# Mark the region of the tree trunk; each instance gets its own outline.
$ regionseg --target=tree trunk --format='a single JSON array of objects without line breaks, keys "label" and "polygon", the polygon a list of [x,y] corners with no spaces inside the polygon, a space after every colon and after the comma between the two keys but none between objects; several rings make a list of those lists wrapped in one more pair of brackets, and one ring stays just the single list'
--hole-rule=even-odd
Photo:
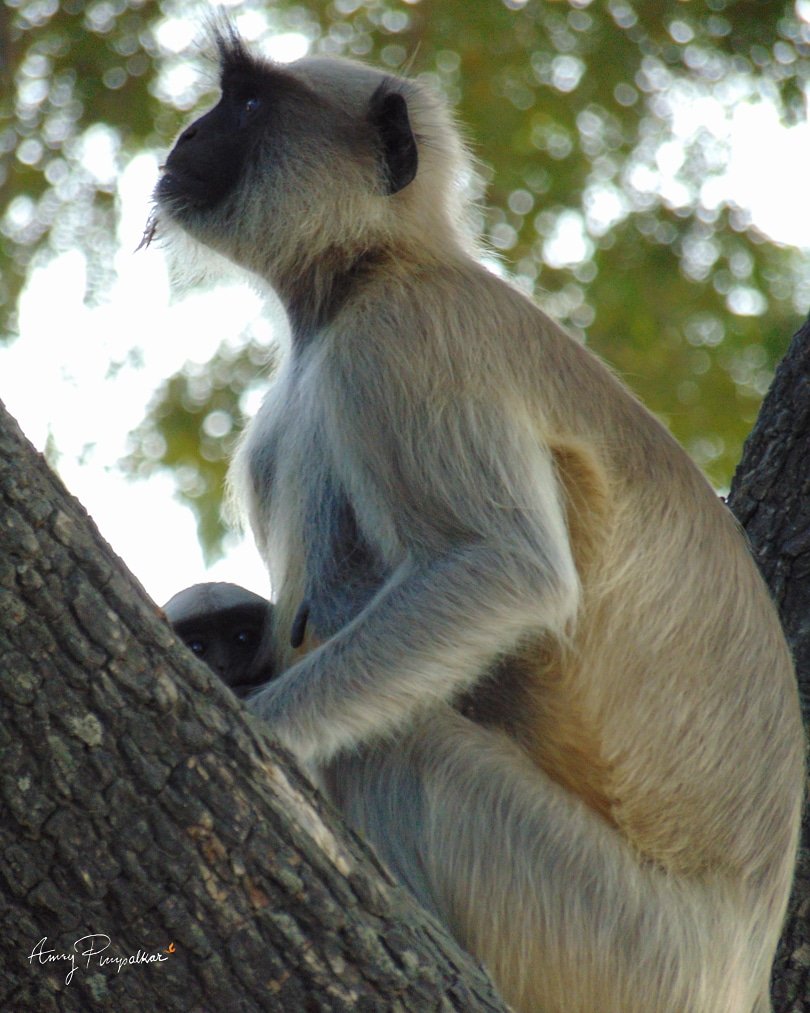
[{"label": "tree trunk", "polygon": [[403,890],[266,739],[262,727],[176,639],[157,609],[102,540],[89,518],[28,444],[0,404],[0,747],[2,751],[0,847],[0,1009],[22,1013],[58,1010],[174,1011],[461,1010],[504,1010],[485,974]]},{"label": "tree trunk", "polygon": [[[747,442],[730,491],[729,504],[744,527],[775,600],[795,659],[806,729],[810,718],[810,318],[794,337],[762,406],[756,425]],[[800,857],[787,921],[774,970],[772,994],[776,1013],[803,1013],[810,1010],[810,820],[805,810]]]},{"label": "tree trunk", "polygon": [[[0,833],[0,1007],[18,1013],[93,1009],[182,1011],[413,1009],[504,1010],[485,975],[390,877],[364,845],[342,828],[331,810],[269,743],[260,724],[179,644],[152,603],[0,406],[0,743],[3,754]],[[807,324],[796,336],[765,403],[732,487],[730,505],[745,526],[780,609],[795,654],[805,704],[810,694],[810,328]],[[803,857],[773,982],[776,1013],[810,1011],[810,869],[806,824]]]}]

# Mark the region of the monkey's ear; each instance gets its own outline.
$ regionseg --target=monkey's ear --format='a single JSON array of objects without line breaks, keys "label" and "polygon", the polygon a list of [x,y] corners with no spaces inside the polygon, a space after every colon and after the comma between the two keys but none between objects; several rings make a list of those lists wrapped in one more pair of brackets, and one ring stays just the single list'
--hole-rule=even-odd
[{"label": "monkey's ear", "polygon": [[397,193],[410,183],[416,175],[418,163],[417,145],[410,124],[406,100],[400,92],[387,90],[384,85],[377,89],[371,99],[369,111],[369,119],[378,136],[382,158],[385,192],[389,195]]}]

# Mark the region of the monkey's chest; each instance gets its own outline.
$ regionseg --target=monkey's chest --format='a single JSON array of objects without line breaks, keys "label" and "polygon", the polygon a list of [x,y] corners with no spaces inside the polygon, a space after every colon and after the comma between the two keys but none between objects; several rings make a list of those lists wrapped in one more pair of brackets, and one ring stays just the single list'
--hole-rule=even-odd
[{"label": "monkey's chest", "polygon": [[375,547],[360,529],[355,512],[337,477],[323,474],[319,484],[309,489],[303,501],[302,552],[305,569],[305,600],[311,623],[319,639],[327,639],[353,619],[365,606],[386,579],[386,569]]},{"label": "monkey's chest", "polygon": [[302,604],[308,613],[307,627],[320,640],[327,639],[357,615],[384,582],[389,570],[373,540],[360,524],[346,477],[351,461],[336,448],[323,407],[293,388],[267,403],[250,436],[249,469],[255,501],[254,526],[258,526],[257,539],[262,546],[280,597],[303,594],[303,601],[290,603],[295,608]]}]

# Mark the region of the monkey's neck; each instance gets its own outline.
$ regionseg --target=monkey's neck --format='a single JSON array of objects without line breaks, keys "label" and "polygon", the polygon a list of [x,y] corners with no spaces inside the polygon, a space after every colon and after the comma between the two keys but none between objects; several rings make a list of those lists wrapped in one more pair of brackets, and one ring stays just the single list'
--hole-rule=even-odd
[{"label": "monkey's neck", "polygon": [[299,272],[291,279],[278,285],[277,289],[289,316],[293,337],[296,344],[306,344],[334,318],[348,299],[372,279],[390,256],[383,250],[373,249],[364,251],[353,257],[333,255],[323,258]]}]

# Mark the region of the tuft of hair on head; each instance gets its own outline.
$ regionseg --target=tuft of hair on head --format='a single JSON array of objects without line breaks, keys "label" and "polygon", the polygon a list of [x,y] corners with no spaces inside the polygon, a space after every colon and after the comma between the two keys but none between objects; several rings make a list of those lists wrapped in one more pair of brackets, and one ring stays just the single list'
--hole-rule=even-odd
[{"label": "tuft of hair on head", "polygon": [[204,22],[205,31],[209,44],[209,49],[217,55],[220,67],[227,65],[234,67],[242,64],[246,67],[255,65],[257,59],[247,48],[232,20],[222,8],[218,8],[209,13]]}]

